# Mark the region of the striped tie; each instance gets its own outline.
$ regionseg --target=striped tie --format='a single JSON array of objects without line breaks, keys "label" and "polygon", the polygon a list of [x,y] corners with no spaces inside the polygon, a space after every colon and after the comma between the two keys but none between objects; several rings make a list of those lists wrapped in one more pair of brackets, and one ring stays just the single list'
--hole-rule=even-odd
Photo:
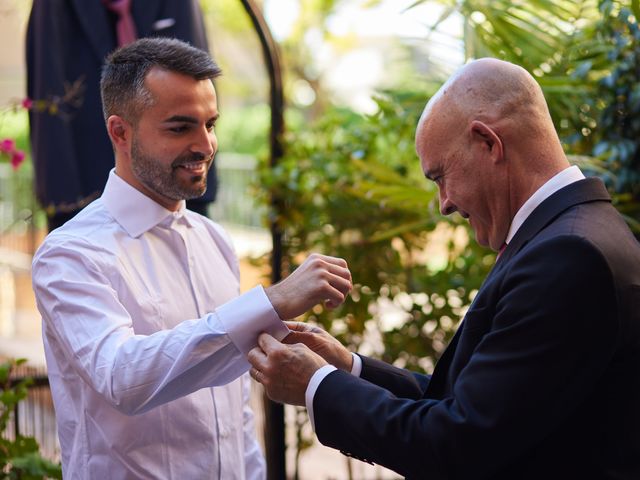
[{"label": "striped tie", "polygon": [[103,0],[104,5],[118,16],[118,19],[116,25],[116,32],[119,48],[136,40],[137,36],[136,28],[131,13],[131,4],[132,0]]}]

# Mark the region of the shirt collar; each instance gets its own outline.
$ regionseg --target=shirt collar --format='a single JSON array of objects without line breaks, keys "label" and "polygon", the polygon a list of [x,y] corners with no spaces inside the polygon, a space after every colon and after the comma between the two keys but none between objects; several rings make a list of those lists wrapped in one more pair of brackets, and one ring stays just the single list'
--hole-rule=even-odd
[{"label": "shirt collar", "polygon": [[533,211],[539,205],[547,198],[557,191],[566,186],[577,181],[584,179],[585,177],[578,167],[574,165],[563,170],[551,178],[536,191],[521,207],[513,218],[505,243],[509,243],[515,235],[518,230]]},{"label": "shirt collar", "polygon": [[167,209],[129,184],[116,174],[115,169],[111,169],[102,197],[104,205],[113,217],[131,237],[137,237],[161,223],[171,224],[174,219],[181,219],[189,226],[193,226],[186,213],[185,200],[181,201],[178,210],[174,212]]}]

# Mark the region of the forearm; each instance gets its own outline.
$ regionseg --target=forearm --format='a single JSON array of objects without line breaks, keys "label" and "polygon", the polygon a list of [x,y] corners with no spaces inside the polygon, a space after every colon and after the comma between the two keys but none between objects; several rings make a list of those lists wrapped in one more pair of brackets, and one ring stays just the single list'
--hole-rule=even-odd
[{"label": "forearm", "polygon": [[60,301],[66,295],[56,295],[57,283],[53,282],[45,289],[34,282],[48,340],[73,366],[80,376],[117,409],[128,414],[136,414],[204,387],[226,384],[248,370],[248,365],[243,350],[255,345],[255,340],[262,329],[274,324],[286,330],[260,291],[252,291],[229,302],[203,318],[184,321],[173,328],[159,331],[149,335],[137,335],[127,312],[109,292],[108,288],[92,286],[83,293],[81,284],[74,285],[77,292],[92,296],[92,302],[80,306]]}]

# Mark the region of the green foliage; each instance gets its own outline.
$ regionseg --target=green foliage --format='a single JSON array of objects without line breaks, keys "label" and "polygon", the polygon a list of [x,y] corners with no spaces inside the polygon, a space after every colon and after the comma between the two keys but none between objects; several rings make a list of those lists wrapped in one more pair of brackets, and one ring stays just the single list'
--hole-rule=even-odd
[{"label": "green foliage", "polygon": [[492,55],[521,65],[534,75],[544,91],[552,118],[567,152],[573,156],[594,157],[581,164],[594,174],[601,176],[610,188],[615,205],[635,231],[640,232],[640,151],[638,144],[640,129],[640,54],[637,47],[640,37],[637,21],[640,14],[640,2],[635,0],[532,0],[524,2],[471,0],[417,0],[415,4],[437,2],[448,6],[441,21],[455,10],[464,15],[466,56],[470,58]]},{"label": "green foliage", "polygon": [[439,214],[436,188],[425,180],[418,163],[413,140],[416,125],[428,93],[389,92],[376,99],[378,112],[368,117],[343,109],[332,109],[320,121],[287,135],[286,155],[273,170],[262,168],[261,182],[267,193],[278,199],[279,206],[275,219],[284,232],[284,247],[289,265],[294,268],[304,252],[316,251],[347,258],[354,280],[354,290],[343,306],[331,312],[319,307],[306,317],[320,324],[352,348],[416,370],[429,371],[466,310],[476,290],[493,262],[494,255],[470,242],[468,226],[458,217],[447,221]]},{"label": "green foliage", "polygon": [[[602,178],[610,190],[615,205],[635,232],[640,233],[640,152],[638,148],[638,141],[640,130],[640,90],[638,86],[640,78],[640,56],[637,49],[640,32],[637,24],[638,0],[601,0],[596,3],[596,18],[589,14],[587,23],[582,22],[582,28],[573,35],[581,40],[577,49],[563,48],[560,72],[555,79],[562,91],[577,83],[575,93],[557,97],[547,95],[551,112],[568,152],[580,156],[588,161],[580,163],[583,169]],[[540,82],[545,88],[545,77]]]},{"label": "green foliage", "polygon": [[[13,440],[8,440],[3,434],[0,438],[0,465],[3,479],[11,479],[32,480],[49,478],[62,479],[61,466],[45,459],[39,454],[39,446],[34,438],[19,435]],[[27,397],[29,386],[33,383],[29,377],[16,383],[12,383],[11,372],[16,367],[26,362],[25,358],[0,364],[0,433],[6,432],[11,415],[18,403]]]},{"label": "green foliage", "polygon": [[[35,224],[39,229],[46,224],[44,213],[36,203],[33,188],[33,164],[30,160],[30,152],[28,114],[26,110],[12,107],[0,112],[0,138],[10,138],[14,140],[18,149],[26,152],[27,158],[18,169],[10,171],[10,180],[0,184],[0,202],[7,202],[13,211],[11,218],[14,220],[19,218],[23,219],[32,215]],[[8,226],[0,221],[0,232]]]},{"label": "green foliage", "polygon": [[631,5],[627,2],[604,0],[600,2],[601,19],[596,32],[598,40],[608,48],[607,57],[609,64],[608,72],[598,83],[596,101],[601,110],[598,127],[595,133],[595,145],[593,149],[593,155],[602,160],[609,171],[604,177],[610,187],[618,196],[619,209],[635,222],[640,222],[640,107],[640,52],[637,47],[640,42],[640,30]]},{"label": "green foliage", "polygon": [[466,58],[496,57],[521,65],[535,77],[544,91],[554,123],[561,138],[573,149],[572,153],[589,154],[591,150],[590,133],[596,125],[595,112],[590,100],[594,95],[597,81],[608,66],[606,55],[607,48],[594,35],[594,26],[600,17],[597,0],[537,0],[513,2],[509,0],[417,0],[415,4],[438,3],[448,6],[439,22],[455,12],[462,14],[464,21],[464,45]]},{"label": "green foliage", "polygon": [[264,103],[259,103],[233,109],[231,113],[222,115],[219,121],[216,125],[216,134],[219,144],[219,148],[221,152],[229,151],[235,153],[250,154],[256,156],[263,156],[267,154],[268,146],[264,139],[268,138],[270,123],[270,112],[269,105]]}]

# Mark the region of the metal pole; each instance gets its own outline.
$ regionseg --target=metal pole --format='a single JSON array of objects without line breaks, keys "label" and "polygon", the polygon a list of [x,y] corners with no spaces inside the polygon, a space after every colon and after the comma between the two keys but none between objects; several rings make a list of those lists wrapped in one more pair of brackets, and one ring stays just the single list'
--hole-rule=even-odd
[{"label": "metal pole", "polygon": [[[271,127],[270,132],[270,167],[274,167],[283,154],[282,135],[284,131],[284,101],[281,72],[277,46],[262,13],[253,0],[240,0],[244,7],[257,33],[261,44],[270,82]],[[273,402],[264,396],[265,413],[265,430],[264,428],[268,480],[286,480],[285,447],[285,433],[284,406]],[[278,282],[282,277],[282,233],[274,219],[270,226],[272,239],[271,274],[272,283]],[[271,198],[272,207],[278,211],[279,199]]]}]

